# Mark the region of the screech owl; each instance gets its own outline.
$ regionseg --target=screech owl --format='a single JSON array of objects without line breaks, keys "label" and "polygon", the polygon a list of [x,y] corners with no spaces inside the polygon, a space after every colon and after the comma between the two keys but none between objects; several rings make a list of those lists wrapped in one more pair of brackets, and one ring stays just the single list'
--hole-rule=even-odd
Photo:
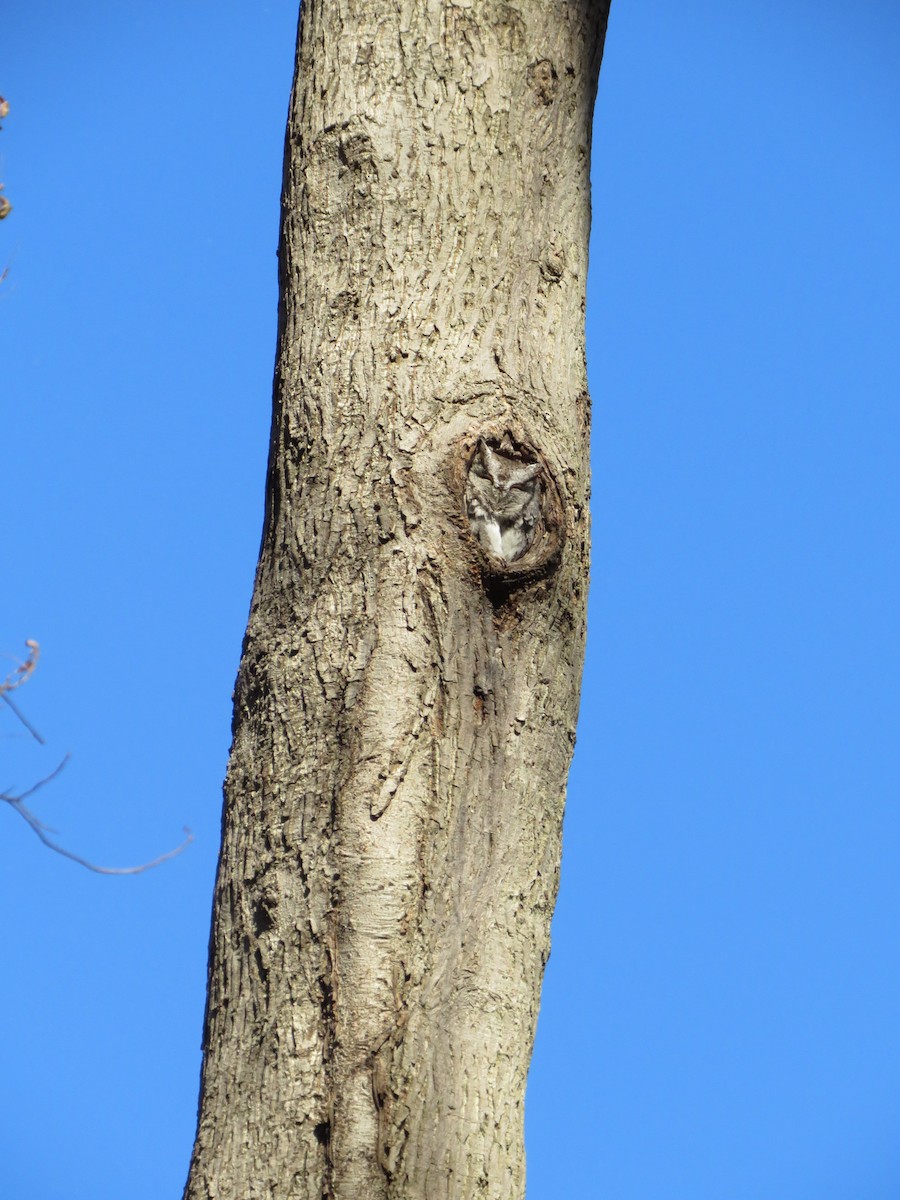
[{"label": "screech owl", "polygon": [[466,490],[466,509],[473,533],[484,548],[493,555],[511,563],[524,555],[531,545],[541,514],[541,463],[524,463],[495,450],[480,439],[469,473]]}]

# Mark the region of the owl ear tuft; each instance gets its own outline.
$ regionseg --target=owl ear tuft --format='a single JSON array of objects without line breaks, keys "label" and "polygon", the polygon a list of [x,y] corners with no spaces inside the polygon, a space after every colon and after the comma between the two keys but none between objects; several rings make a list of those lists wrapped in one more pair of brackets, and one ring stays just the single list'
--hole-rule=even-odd
[{"label": "owl ear tuft", "polygon": [[542,473],[543,467],[538,461],[523,468],[516,481],[517,486],[530,482]]},{"label": "owl ear tuft", "polygon": [[479,439],[478,457],[480,465],[487,476],[495,487],[500,487],[501,481],[500,463],[496,454],[492,449],[483,439]]}]

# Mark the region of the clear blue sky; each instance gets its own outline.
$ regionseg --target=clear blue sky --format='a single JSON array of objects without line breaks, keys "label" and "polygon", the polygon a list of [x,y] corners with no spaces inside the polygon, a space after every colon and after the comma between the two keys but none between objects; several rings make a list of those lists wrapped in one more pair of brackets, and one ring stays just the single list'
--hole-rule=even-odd
[{"label": "clear blue sky", "polygon": [[[900,1195],[900,567],[900,5],[883,0],[762,0],[749,4],[615,0],[597,110],[588,338],[594,410],[594,573],[584,702],[565,831],[563,880],[528,1102],[529,1200],[897,1200]],[[0,138],[0,173],[15,212],[0,228],[0,403],[3,452],[1,650],[15,655],[27,636],[40,639],[45,658],[20,702],[49,742],[42,750],[0,712],[0,787],[26,786],[71,750],[71,765],[34,803],[70,848],[107,864],[137,862],[172,846],[187,823],[198,840],[178,861],[134,879],[94,877],[43,849],[13,813],[1,810],[0,1193],[5,1200],[173,1200],[181,1194],[194,1128],[209,916],[233,683],[259,540],[276,310],[275,256],[283,129],[292,65],[296,2],[31,3],[6,6],[0,27],[0,90],[13,105]]]}]

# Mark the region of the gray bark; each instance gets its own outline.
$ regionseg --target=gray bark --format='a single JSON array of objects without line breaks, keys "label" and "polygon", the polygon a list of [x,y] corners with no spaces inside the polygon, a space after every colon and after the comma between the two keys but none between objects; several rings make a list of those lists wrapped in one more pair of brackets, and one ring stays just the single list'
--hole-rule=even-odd
[{"label": "gray bark", "polygon": [[[199,1123],[185,1200],[512,1200],[524,1194],[523,1099],[558,879],[565,782],[573,746],[584,644],[588,557],[588,402],[584,356],[591,116],[608,3],[585,0],[470,0],[466,3],[309,0],[303,7],[287,135],[280,258],[280,315],[265,529],[235,703],[213,923]],[[467,477],[482,444],[523,477],[538,463],[540,520],[531,495],[527,550],[512,562],[493,555],[473,529],[466,507]]]}]

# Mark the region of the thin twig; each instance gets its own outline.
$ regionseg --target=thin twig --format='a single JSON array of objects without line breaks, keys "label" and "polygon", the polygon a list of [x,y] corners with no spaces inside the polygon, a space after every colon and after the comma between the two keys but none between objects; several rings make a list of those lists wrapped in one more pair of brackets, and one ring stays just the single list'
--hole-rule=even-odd
[{"label": "thin twig", "polygon": [[46,744],[45,740],[41,735],[31,724],[14,702],[6,691],[0,691],[0,697],[12,710],[15,715],[21,723],[37,742],[42,745]]},{"label": "thin twig", "polygon": [[18,803],[31,796],[47,784],[53,781],[62,771],[70,760],[71,755],[68,752],[53,771],[16,797],[10,798],[8,793],[0,793],[1,796],[9,802],[13,802]]},{"label": "thin twig", "polygon": [[29,679],[37,664],[40,653],[39,643],[33,639],[27,639],[24,645],[28,646],[29,653],[25,660],[17,665],[16,669],[0,683],[0,694],[5,694],[19,687]]},{"label": "thin twig", "polygon": [[194,836],[186,826],[184,830],[187,836],[180,845],[148,862],[137,866],[121,868],[112,868],[99,866],[59,845],[48,836],[48,832],[56,832],[39,820],[25,805],[23,801],[58,776],[69,760],[69,754],[65,757],[51,773],[17,796],[6,793],[0,793],[0,800],[7,802],[25,821],[44,845],[62,856],[75,862],[93,872],[105,875],[133,875],[141,873],[159,865],[177,856],[194,840]]}]

